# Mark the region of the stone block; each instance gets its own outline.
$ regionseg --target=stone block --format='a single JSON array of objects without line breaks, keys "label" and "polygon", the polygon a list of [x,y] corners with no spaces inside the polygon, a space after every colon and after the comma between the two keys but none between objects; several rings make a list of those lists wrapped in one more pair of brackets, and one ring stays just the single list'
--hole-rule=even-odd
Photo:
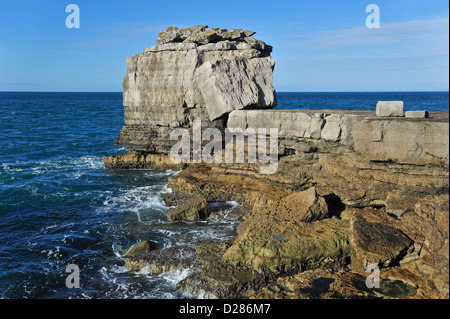
[{"label": "stone block", "polygon": [[408,118],[428,118],[429,116],[429,115],[428,111],[406,111],[405,113],[405,117]]},{"label": "stone block", "polygon": [[377,103],[376,110],[376,115],[380,117],[402,117],[403,115],[403,101],[380,101]]}]

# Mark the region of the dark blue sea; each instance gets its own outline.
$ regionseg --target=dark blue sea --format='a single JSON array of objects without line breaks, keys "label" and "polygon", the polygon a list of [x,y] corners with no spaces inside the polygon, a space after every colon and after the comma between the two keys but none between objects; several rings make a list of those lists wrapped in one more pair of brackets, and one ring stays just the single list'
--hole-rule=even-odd
[{"label": "dark blue sea", "polygon": [[[122,93],[24,93],[0,92],[0,298],[181,298],[190,297],[174,290],[176,283],[188,275],[189,271],[153,275],[143,272],[127,272],[124,267],[123,250],[133,244],[146,239],[155,241],[164,247],[205,239],[220,240],[234,235],[238,222],[234,218],[217,219],[211,218],[200,222],[168,223],[164,215],[167,209],[161,197],[162,193],[171,191],[167,187],[167,178],[178,173],[173,171],[157,172],[150,170],[105,170],[101,157],[126,152],[126,148],[116,147],[113,142],[118,135],[123,124]],[[449,110],[449,92],[396,92],[392,93],[278,93],[279,109],[374,109],[378,100],[404,100],[406,110]],[[68,264],[76,264],[80,270],[80,288],[67,288],[66,283]]]}]

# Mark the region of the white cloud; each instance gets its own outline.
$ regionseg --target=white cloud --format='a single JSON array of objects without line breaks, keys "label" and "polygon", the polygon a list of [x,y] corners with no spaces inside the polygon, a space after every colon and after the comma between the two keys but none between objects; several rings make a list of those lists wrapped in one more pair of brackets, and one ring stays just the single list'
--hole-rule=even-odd
[{"label": "white cloud", "polygon": [[309,33],[305,33],[298,39],[289,43],[289,46],[298,49],[334,49],[348,47],[390,46],[397,45],[410,48],[415,46],[434,45],[428,49],[436,51],[436,49],[448,51],[449,33],[449,17],[426,20],[415,20],[406,22],[392,23],[381,23],[380,29],[369,29],[364,26],[347,29],[320,31],[314,31]]}]

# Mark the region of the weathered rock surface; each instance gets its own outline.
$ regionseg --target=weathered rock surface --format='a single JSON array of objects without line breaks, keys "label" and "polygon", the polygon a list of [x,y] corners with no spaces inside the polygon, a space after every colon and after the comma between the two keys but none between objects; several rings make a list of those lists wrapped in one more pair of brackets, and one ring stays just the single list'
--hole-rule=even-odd
[{"label": "weathered rock surface", "polygon": [[146,152],[139,152],[131,150],[125,153],[124,153],[103,158],[104,163],[106,169],[124,169],[147,168],[151,168],[162,171],[169,170],[179,170],[183,169],[186,165],[182,163],[175,163],[167,156],[157,154],[153,154]]},{"label": "weathered rock surface", "polygon": [[429,112],[427,111],[406,111],[405,113],[405,117],[408,118],[429,118]]},{"label": "weathered rock surface", "polygon": [[400,279],[390,279],[391,274],[381,274],[379,288],[368,288],[365,283],[368,273],[360,273],[344,271],[333,272],[326,269],[317,269],[315,270],[309,270],[290,276],[280,277],[263,288],[253,292],[250,298],[257,299],[364,299],[419,298],[416,287],[408,281],[404,281]]},{"label": "weathered rock surface", "polygon": [[[278,172],[274,175],[260,176],[257,170],[245,165],[194,165],[172,178],[169,185],[173,187],[175,193],[201,194],[213,201],[219,198],[223,200],[238,199],[246,203],[256,203],[257,208],[248,211],[238,229],[238,236],[224,254],[224,261],[236,266],[243,265],[266,274],[288,274],[315,268],[344,269],[350,263],[353,270],[359,270],[364,278],[368,275],[362,267],[369,261],[378,263],[382,268],[382,275],[396,273],[385,277],[400,283],[386,281],[386,285],[400,285],[399,297],[417,298],[427,296],[442,298],[448,294],[448,193],[448,181],[444,174],[445,168],[421,166],[368,162],[354,154],[320,154],[325,157],[318,167],[314,162],[283,161]],[[319,187],[332,212],[325,216],[338,216],[343,219],[327,218],[312,222],[293,221],[302,216],[289,209],[281,209],[287,204],[280,204],[289,197],[294,208],[295,198],[302,193],[295,188],[305,188],[313,193],[306,185],[315,181],[323,186]],[[339,285],[339,293],[329,294],[330,298],[357,296],[391,298],[386,295],[362,289],[360,279],[357,285],[350,286],[349,282],[341,284],[341,275],[334,277]],[[401,215],[386,212],[388,207],[402,209]],[[403,288],[410,292],[408,284],[415,288],[414,293],[401,292]],[[357,254],[352,247],[358,240],[360,244]],[[382,208],[348,208],[354,206],[363,207],[369,205]],[[435,182],[443,188],[439,191],[431,186]],[[351,158],[350,162],[345,165],[339,161]],[[355,225],[359,228],[354,237],[352,231]],[[400,267],[404,272],[391,272]],[[287,214],[276,214],[279,209]],[[365,226],[373,231],[364,232]],[[214,280],[208,278],[209,286]],[[369,236],[368,240],[361,240],[365,236]],[[392,200],[398,205],[392,207]],[[350,219],[354,224],[350,228]],[[328,166],[334,167],[332,172]],[[302,210],[299,204],[298,211]]]},{"label": "weathered rock surface", "polygon": [[159,45],[148,48],[142,53],[127,58],[127,72],[123,80],[124,126],[119,137],[114,141],[117,145],[130,147],[132,151],[141,151],[167,155],[174,143],[170,139],[170,132],[176,127],[191,128],[194,120],[201,120],[204,127],[224,129],[224,121],[228,113],[235,109],[254,108],[272,108],[277,105],[272,76],[275,61],[269,56],[273,48],[261,41],[251,38],[254,32],[243,30],[227,30],[200,25],[191,28],[183,29],[172,27],[161,33],[157,41]]},{"label": "weathered rock surface", "polygon": [[215,174],[211,165],[200,164],[189,166],[189,167],[173,177],[169,178],[169,182],[168,187],[172,188],[174,192],[190,195],[199,195],[205,198],[209,202],[234,201],[241,202],[245,202],[253,206],[253,210],[262,210],[268,207],[283,197],[290,193],[290,191],[276,186],[268,184],[262,181],[236,174],[235,175]]},{"label": "weathered rock surface", "polygon": [[[225,59],[205,62],[196,72],[195,78],[198,84],[211,120],[218,119],[237,109],[244,109],[250,107],[276,107],[275,90],[274,92],[272,73],[275,63],[272,57],[267,57],[255,59],[250,55],[241,55],[244,59],[235,59],[231,60]],[[249,49],[242,52],[244,54],[250,54],[253,52],[259,56],[259,51],[255,49]]]},{"label": "weathered rock surface", "polygon": [[223,260],[222,255],[231,245],[230,241],[216,242],[207,242],[198,243],[196,251],[196,259],[201,270],[190,275],[177,284],[177,288],[190,293],[196,296],[200,296],[204,298],[230,298],[234,299],[249,298],[252,293],[255,289],[259,289],[265,286],[269,280],[273,278],[273,274],[266,274],[258,272],[254,269],[246,265],[233,265]]},{"label": "weathered rock surface", "polygon": [[246,39],[254,35],[256,33],[248,30],[236,29],[231,30],[216,28],[211,28],[206,25],[199,25],[184,29],[180,29],[176,27],[169,27],[164,31],[160,33],[156,42],[161,45],[168,43],[176,43],[180,42],[201,44],[212,43],[225,40],[246,41]]},{"label": "weathered rock surface", "polygon": [[362,217],[353,217],[350,223],[350,230],[352,233],[351,240],[352,256],[352,269],[357,270],[364,271],[368,265],[374,264],[379,267],[386,267],[398,265],[401,259],[406,255],[413,244],[412,240],[399,230],[382,223],[369,222]]},{"label": "weathered rock surface", "polygon": [[329,212],[327,204],[324,198],[317,195],[315,188],[313,187],[304,191],[294,192],[285,197],[271,207],[269,209],[272,218],[279,220],[290,220],[302,222],[311,222],[323,219],[327,217]]},{"label": "weathered rock surface", "polygon": [[176,207],[168,209],[166,213],[166,216],[170,222],[173,222],[181,220],[191,221],[195,221],[203,219],[207,217],[207,203],[205,199],[201,196],[197,196],[193,198]]},{"label": "weathered rock surface", "polygon": [[376,106],[376,115],[380,117],[402,117],[403,115],[403,102],[401,101],[379,101]]},{"label": "weathered rock surface", "polygon": [[227,124],[227,128],[278,128],[280,137],[288,138],[293,145],[298,144],[300,140],[320,140],[334,142],[333,148],[343,147],[354,151],[372,161],[396,161],[402,163],[423,164],[435,163],[448,165],[449,159],[449,129],[448,112],[430,112],[430,119],[379,118],[367,111],[335,111],[279,110],[238,110],[230,113]]},{"label": "weathered rock surface", "polygon": [[290,273],[308,269],[323,268],[336,268],[345,264],[345,260],[350,254],[348,231],[348,222],[335,219],[327,219],[310,223],[304,222],[286,221],[282,223],[271,220],[269,216],[248,225],[242,233],[238,236],[233,244],[226,252],[223,257],[227,262],[249,264],[257,269]]}]

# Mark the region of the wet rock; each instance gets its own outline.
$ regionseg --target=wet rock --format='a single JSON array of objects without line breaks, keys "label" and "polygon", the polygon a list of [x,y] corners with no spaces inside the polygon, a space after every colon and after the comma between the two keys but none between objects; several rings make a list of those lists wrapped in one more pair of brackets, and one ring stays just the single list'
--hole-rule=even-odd
[{"label": "wet rock", "polygon": [[160,274],[164,272],[173,271],[171,272],[181,271],[194,268],[198,265],[197,262],[195,252],[196,247],[193,243],[192,245],[183,245],[173,246],[163,249],[132,254],[128,254],[125,260],[125,268],[130,271],[141,272],[154,275]]},{"label": "wet rock", "polygon": [[214,202],[212,203],[208,203],[208,216],[212,218],[218,218],[218,219],[230,217],[238,217],[239,213],[235,213],[233,212],[241,206],[235,202]]},{"label": "wet rock", "polygon": [[159,244],[155,242],[147,240],[146,240],[135,244],[126,250],[124,251],[123,256],[127,257],[126,256],[139,254],[159,249]]},{"label": "wet rock", "polygon": [[169,193],[162,193],[161,196],[163,198],[164,202],[167,207],[176,206],[178,206],[192,198],[194,196],[181,193],[177,193],[171,192]]},{"label": "wet rock", "polygon": [[271,277],[266,276],[245,265],[233,265],[226,262],[222,259],[222,255],[231,244],[232,240],[224,242],[205,242],[199,243],[196,253],[197,259],[202,271],[193,273],[178,283],[176,288],[203,298],[229,298],[233,299],[248,298],[254,289],[258,289],[264,286]]},{"label": "wet rock", "polygon": [[149,168],[160,171],[171,170],[179,170],[183,169],[186,165],[182,163],[175,163],[167,156],[155,154],[152,154],[145,152],[134,151],[130,150],[128,152],[103,158],[104,163],[106,169],[135,169],[144,168],[149,169]]},{"label": "wet rock", "polygon": [[207,217],[207,204],[206,199],[200,196],[195,196],[197,197],[192,198],[176,207],[168,209],[166,213],[166,216],[170,222],[173,222],[181,220],[191,221],[195,221],[203,219]]},{"label": "wet rock", "polygon": [[209,165],[198,164],[190,166],[175,176],[168,179],[169,181],[168,187],[172,188],[174,193],[181,193],[191,195],[198,195],[202,196],[209,202],[233,201],[244,202],[253,206],[253,210],[263,210],[291,192],[281,188],[264,182],[264,181],[237,174],[216,174],[213,167]]}]

